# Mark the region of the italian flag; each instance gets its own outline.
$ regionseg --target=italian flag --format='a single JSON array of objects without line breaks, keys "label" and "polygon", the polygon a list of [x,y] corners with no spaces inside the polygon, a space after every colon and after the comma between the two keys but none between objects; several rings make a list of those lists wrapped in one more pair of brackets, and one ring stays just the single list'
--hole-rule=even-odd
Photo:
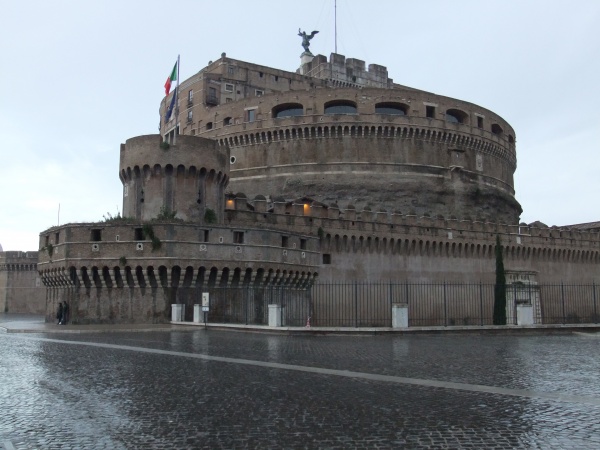
[{"label": "italian flag", "polygon": [[177,80],[177,62],[176,62],[170,75],[167,79],[164,86],[165,88],[165,92],[166,96],[168,96],[170,92],[172,82]]}]

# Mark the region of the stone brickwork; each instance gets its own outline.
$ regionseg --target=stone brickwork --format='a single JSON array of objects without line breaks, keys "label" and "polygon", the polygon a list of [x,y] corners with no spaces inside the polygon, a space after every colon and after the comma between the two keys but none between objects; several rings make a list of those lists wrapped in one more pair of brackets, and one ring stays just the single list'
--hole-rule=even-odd
[{"label": "stone brickwork", "polygon": [[38,252],[31,252],[9,251],[7,252],[0,252],[0,311],[7,313],[24,313],[43,314],[46,308],[45,303],[45,293],[42,287],[37,271]]}]

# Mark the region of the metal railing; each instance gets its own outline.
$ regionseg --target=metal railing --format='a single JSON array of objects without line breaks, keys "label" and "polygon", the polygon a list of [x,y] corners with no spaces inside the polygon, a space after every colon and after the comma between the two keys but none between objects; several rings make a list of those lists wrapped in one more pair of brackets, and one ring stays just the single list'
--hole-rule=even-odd
[{"label": "metal railing", "polygon": [[[408,307],[409,327],[428,326],[484,326],[493,324],[494,298],[494,285],[481,283],[415,283],[395,282],[365,282],[319,283],[307,290],[293,289],[275,286],[257,287],[252,286],[203,288],[202,292],[210,292],[210,310],[207,321],[217,323],[268,324],[268,304],[281,305],[281,322],[283,326],[304,326],[309,322],[312,327],[390,327],[392,320],[392,306],[397,303]],[[531,306],[534,324],[565,324],[600,323],[600,292],[597,285],[593,283],[586,285],[524,285],[515,284],[507,286],[507,325],[517,325],[517,305]],[[200,293],[193,289],[195,300],[184,301],[180,287],[178,302],[186,303],[187,316],[191,320],[190,311],[193,303],[197,303]]]}]

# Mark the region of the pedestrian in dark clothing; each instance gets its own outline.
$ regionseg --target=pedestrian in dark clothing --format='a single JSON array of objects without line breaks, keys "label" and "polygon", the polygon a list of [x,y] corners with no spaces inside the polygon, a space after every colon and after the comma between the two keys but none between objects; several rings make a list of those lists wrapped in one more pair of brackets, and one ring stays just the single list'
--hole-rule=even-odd
[{"label": "pedestrian in dark clothing", "polygon": [[61,303],[59,303],[58,308],[57,315],[56,313],[56,318],[58,321],[58,325],[60,325],[63,319],[63,304]]},{"label": "pedestrian in dark clothing", "polygon": [[63,312],[63,317],[62,324],[65,325],[66,325],[69,319],[69,314],[70,310],[67,301],[64,301]]}]

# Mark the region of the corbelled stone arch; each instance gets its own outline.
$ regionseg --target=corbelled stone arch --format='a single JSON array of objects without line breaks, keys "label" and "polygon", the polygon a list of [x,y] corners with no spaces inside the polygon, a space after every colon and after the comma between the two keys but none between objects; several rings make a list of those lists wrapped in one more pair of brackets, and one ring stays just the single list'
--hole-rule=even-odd
[{"label": "corbelled stone arch", "polygon": [[158,267],[158,273],[159,277],[160,285],[162,288],[166,288],[170,287],[170,283],[168,270],[166,266],[162,265]]},{"label": "corbelled stone arch", "polygon": [[121,268],[118,266],[114,266],[113,269],[113,274],[115,285],[118,288],[122,288],[124,287],[124,283],[121,271]]},{"label": "corbelled stone arch", "polygon": [[159,284],[159,280],[157,278],[156,273],[154,267],[150,265],[146,268],[146,272],[148,281],[148,283],[152,289],[157,289]]},{"label": "corbelled stone arch", "polygon": [[213,287],[216,286],[217,282],[218,272],[218,268],[213,266],[210,270],[209,276],[208,279],[208,285],[209,287]]}]

